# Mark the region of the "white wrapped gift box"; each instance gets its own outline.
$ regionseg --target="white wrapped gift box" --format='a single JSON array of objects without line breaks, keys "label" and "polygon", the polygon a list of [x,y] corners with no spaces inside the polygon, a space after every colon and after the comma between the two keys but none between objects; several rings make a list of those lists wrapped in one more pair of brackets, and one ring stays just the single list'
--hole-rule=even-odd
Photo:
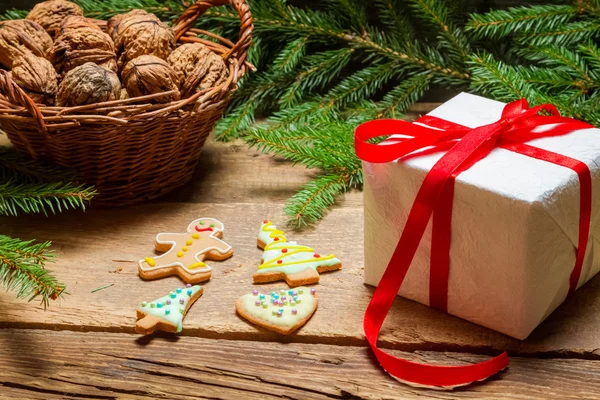
[{"label": "white wrapped gift box", "polygon": [[[569,289],[569,278],[574,267],[579,233],[579,179],[573,170],[496,147],[487,157],[457,176],[453,202],[448,291],[448,313],[523,340],[566,299]],[[444,152],[438,152],[384,164],[363,162],[365,185],[365,282],[374,286],[378,284],[395,249],[413,202],[426,174]],[[600,134],[599,129],[583,129],[566,135],[537,139],[527,144],[571,157],[585,163],[590,169],[592,177],[592,210],[589,240],[578,287],[593,277],[600,269],[600,224],[598,220],[600,205]],[[473,95],[462,93],[432,111],[429,115],[469,127],[477,127],[498,121],[505,104]],[[398,295],[428,305],[431,238],[431,219]]]}]

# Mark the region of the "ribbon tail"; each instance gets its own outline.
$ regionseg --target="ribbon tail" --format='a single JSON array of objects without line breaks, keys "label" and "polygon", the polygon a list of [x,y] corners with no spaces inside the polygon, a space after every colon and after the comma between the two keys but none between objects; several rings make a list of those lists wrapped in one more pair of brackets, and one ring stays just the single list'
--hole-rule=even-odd
[{"label": "ribbon tail", "polygon": [[452,175],[464,165],[471,165],[494,147],[494,141],[489,139],[494,133],[495,127],[487,127],[475,131],[452,148],[435,164],[427,175],[415,199],[399,241],[383,276],[366,310],[364,318],[364,329],[366,337],[378,360],[384,369],[398,380],[420,385],[449,387],[465,385],[476,381],[485,379],[508,366],[509,361],[506,353],[484,362],[465,366],[437,366],[417,363],[388,354],[377,347],[377,341],[382,325],[405,278],[429,221],[444,189]]}]

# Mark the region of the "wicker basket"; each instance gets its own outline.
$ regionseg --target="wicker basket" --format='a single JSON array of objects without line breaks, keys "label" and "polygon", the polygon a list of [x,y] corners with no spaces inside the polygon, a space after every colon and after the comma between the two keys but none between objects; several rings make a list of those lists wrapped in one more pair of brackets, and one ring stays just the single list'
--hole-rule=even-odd
[{"label": "wicker basket", "polygon": [[[174,29],[178,42],[200,42],[222,56],[229,67],[229,78],[222,85],[201,91],[188,98],[165,104],[151,104],[147,101],[162,94],[74,107],[52,107],[35,104],[11,79],[7,71],[0,71],[0,127],[18,151],[35,159],[45,160],[76,170],[83,182],[95,185],[99,194],[94,200],[94,204],[115,206],[132,204],[155,198],[180,186],[190,179],[199,158],[201,150],[214,125],[220,118],[237,83],[250,66],[245,60],[251,40],[252,18],[245,0],[201,0],[190,6],[176,22]],[[229,3],[237,12],[241,20],[239,40],[235,43],[211,33],[190,28],[198,17],[211,7]],[[201,39],[199,33],[218,39],[219,43]],[[104,21],[98,21],[99,25],[107,26]]]}]

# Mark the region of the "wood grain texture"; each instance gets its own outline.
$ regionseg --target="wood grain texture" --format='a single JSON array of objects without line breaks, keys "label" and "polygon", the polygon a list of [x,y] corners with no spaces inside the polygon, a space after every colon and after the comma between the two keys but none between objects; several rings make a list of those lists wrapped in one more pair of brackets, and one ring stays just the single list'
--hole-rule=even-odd
[{"label": "wood grain texture", "polygon": [[[323,274],[317,288],[320,298],[319,309],[309,323],[288,339],[256,328],[235,316],[234,305],[236,298],[254,288],[251,277],[262,254],[255,241],[262,220],[268,218],[277,222],[282,221],[280,204],[175,204],[161,203],[116,210],[91,210],[85,213],[75,212],[47,218],[26,216],[15,219],[0,219],[3,233],[25,239],[52,240],[59,257],[52,269],[57,277],[66,283],[70,294],[59,304],[54,302],[46,312],[41,307],[15,300],[12,293],[0,293],[0,327],[36,328],[90,331],[133,332],[136,306],[143,300],[151,300],[182,284],[176,277],[146,282],[137,277],[137,260],[153,254],[154,238],[158,232],[185,230],[190,220],[203,216],[215,217],[225,224],[224,240],[234,247],[234,257],[222,262],[210,262],[214,270],[212,279],[204,285],[205,293],[185,318],[183,335],[216,338],[270,341],[288,341],[350,345],[365,345],[361,319],[374,289],[362,283],[363,257],[362,209],[350,207],[335,208],[316,229],[288,235],[289,239],[312,245],[322,253],[334,252],[343,262],[343,270]],[[417,349],[463,351],[493,354],[507,348],[514,354],[541,353],[548,355],[569,355],[599,359],[600,337],[597,333],[600,325],[600,276],[581,289],[533,333],[531,338],[522,342],[407,300],[397,298],[382,332],[381,343],[386,347],[407,350]],[[257,286],[262,290],[268,291],[287,287],[283,282]],[[114,282],[112,287],[93,293],[93,289]]]},{"label": "wood grain texture", "polygon": [[[414,388],[396,382],[379,368],[366,348],[323,345],[265,343],[207,339],[162,335],[144,339],[128,334],[60,332],[9,329],[0,331],[0,398],[69,398],[114,399],[118,398],[215,399],[243,398],[248,399],[447,399],[462,398],[485,399],[595,399],[600,391],[600,361],[578,360],[512,358],[510,367],[492,380],[455,391],[436,391]],[[395,353],[413,360],[444,365],[459,365],[481,361],[482,357],[468,354],[427,352]]]}]

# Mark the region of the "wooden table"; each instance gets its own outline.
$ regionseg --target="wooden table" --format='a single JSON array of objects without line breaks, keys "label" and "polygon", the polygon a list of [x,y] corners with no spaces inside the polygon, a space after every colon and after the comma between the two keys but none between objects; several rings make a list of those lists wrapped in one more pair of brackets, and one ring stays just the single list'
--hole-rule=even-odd
[{"label": "wooden table", "polygon": [[[362,329],[362,315],[374,290],[362,283],[363,262],[362,193],[349,193],[315,228],[287,235],[326,252],[335,252],[344,263],[343,270],[321,275],[319,308],[310,321],[294,335],[286,337],[255,327],[235,315],[234,302],[238,296],[253,289],[251,277],[262,254],[254,242],[262,219],[269,218],[283,226],[282,208],[285,200],[314,173],[277,158],[262,155],[241,143],[227,144],[208,144],[193,182],[157,202],[124,209],[96,209],[71,212],[52,217],[30,216],[0,219],[0,233],[28,239],[51,240],[59,257],[51,269],[68,286],[69,296],[45,310],[35,304],[17,300],[12,292],[0,292],[0,398],[61,399],[163,398],[168,399],[216,398],[371,399],[462,398],[493,399],[538,398],[543,399],[600,398],[600,276],[592,280],[556,311],[523,343],[495,332],[398,297],[381,334],[381,346],[415,360],[455,366],[482,360],[507,348],[512,356],[510,368],[491,380],[453,391],[435,391],[413,388],[396,382],[380,369],[366,343]],[[153,239],[158,232],[183,230],[192,219],[202,216],[216,217],[226,224],[225,240],[236,248],[234,257],[223,262],[213,262],[213,278],[204,285],[204,294],[187,314],[181,335],[156,334],[145,338],[134,333],[135,309],[141,301],[159,298],[182,283],[175,277],[146,282],[137,276],[137,259],[153,254]],[[284,282],[263,286],[266,291],[285,287]],[[114,286],[92,293],[93,289],[109,284]]]}]

